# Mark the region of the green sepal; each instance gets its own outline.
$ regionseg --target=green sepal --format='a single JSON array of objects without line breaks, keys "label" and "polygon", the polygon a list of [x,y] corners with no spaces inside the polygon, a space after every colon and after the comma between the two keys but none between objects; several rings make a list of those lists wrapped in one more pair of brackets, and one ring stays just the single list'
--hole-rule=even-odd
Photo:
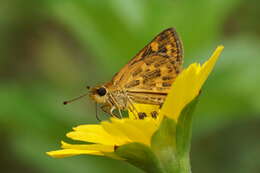
[{"label": "green sepal", "polygon": [[117,160],[124,160],[124,159],[120,157],[116,154],[114,152],[110,152],[108,153],[104,153],[103,152],[104,156]]},{"label": "green sepal", "polygon": [[169,170],[176,170],[179,169],[172,166],[177,166],[178,168],[178,165],[174,164],[178,159],[176,153],[176,137],[175,139],[176,133],[176,122],[173,120],[166,117],[164,117],[159,128],[154,134],[151,141],[151,148],[158,158],[164,170],[164,172],[169,172]]},{"label": "green sepal", "polygon": [[163,173],[163,172],[160,167],[159,162],[154,154],[151,149],[151,148],[143,144],[139,143],[129,143],[131,144],[126,144],[115,149],[115,154],[124,159],[129,163],[149,173]]},{"label": "green sepal", "polygon": [[177,123],[176,121],[165,116],[162,121],[158,130],[154,134],[151,141],[151,147],[153,151],[157,157],[164,172],[171,173],[187,173],[191,172],[190,168],[190,164],[189,155],[191,139],[192,127],[192,115],[194,111],[196,105],[198,101],[198,95],[195,99],[185,106],[180,115]]},{"label": "green sepal", "polygon": [[190,149],[191,140],[192,132],[192,124],[193,114],[197,104],[199,100],[199,96],[201,95],[199,95],[193,99],[190,103],[186,105],[184,109],[182,111],[178,119],[177,127],[176,129],[176,133],[177,149],[179,157],[185,157],[185,155],[189,155]]}]

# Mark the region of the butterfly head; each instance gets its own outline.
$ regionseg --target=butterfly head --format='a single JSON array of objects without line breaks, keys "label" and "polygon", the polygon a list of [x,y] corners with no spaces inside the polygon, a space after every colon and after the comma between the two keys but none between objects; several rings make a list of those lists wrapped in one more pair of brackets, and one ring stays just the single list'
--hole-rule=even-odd
[{"label": "butterfly head", "polygon": [[90,91],[89,92],[85,94],[81,95],[78,97],[74,98],[70,100],[64,101],[63,104],[65,105],[72,102],[76,101],[88,95],[95,101],[98,103],[106,103],[108,98],[107,94],[108,92],[107,93],[107,88],[104,86],[99,86],[91,88],[92,87],[87,86],[86,88]]},{"label": "butterfly head", "polygon": [[108,98],[108,94],[107,96],[108,91],[106,87],[104,86],[96,86],[98,87],[94,87],[90,89],[90,93],[89,94],[92,99],[98,103],[106,103]]}]

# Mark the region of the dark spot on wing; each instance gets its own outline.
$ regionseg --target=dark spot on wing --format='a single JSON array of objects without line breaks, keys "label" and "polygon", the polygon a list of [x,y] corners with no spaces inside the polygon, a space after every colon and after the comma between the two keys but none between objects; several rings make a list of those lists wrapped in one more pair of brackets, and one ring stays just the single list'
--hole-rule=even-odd
[{"label": "dark spot on wing", "polygon": [[163,87],[167,87],[171,86],[171,83],[165,82],[163,82],[162,85]]},{"label": "dark spot on wing", "polygon": [[151,117],[155,119],[157,118],[158,113],[156,111],[152,111],[154,112],[151,112]]},{"label": "dark spot on wing", "polygon": [[159,61],[154,64],[154,68],[155,66],[156,68],[168,62],[168,60],[164,58],[165,59],[163,59]]},{"label": "dark spot on wing", "polygon": [[177,60],[172,60],[170,63],[174,65],[177,63]]},{"label": "dark spot on wing", "polygon": [[142,56],[141,54],[142,60],[153,52],[153,51],[149,45],[142,54]]},{"label": "dark spot on wing", "polygon": [[162,87],[156,87],[156,90],[161,91],[163,91],[167,89],[163,87]]},{"label": "dark spot on wing", "polygon": [[132,72],[132,75],[133,77],[136,76],[142,72],[142,68],[137,68],[136,70]]},{"label": "dark spot on wing", "polygon": [[159,36],[158,40],[161,41],[162,41],[168,38],[168,34],[166,32],[168,31],[163,31]]},{"label": "dark spot on wing", "polygon": [[130,82],[125,85],[126,88],[129,88],[134,87],[140,84],[140,81],[138,80],[134,80]]},{"label": "dark spot on wing", "polygon": [[164,76],[163,75],[162,80],[170,80],[174,77],[168,76]]},{"label": "dark spot on wing", "polygon": [[160,50],[159,48],[159,52],[164,53],[168,52],[166,51],[168,50],[164,47],[163,46]]},{"label": "dark spot on wing", "polygon": [[148,116],[146,114],[145,112],[139,112],[138,115],[139,119],[143,119]]},{"label": "dark spot on wing", "polygon": [[169,64],[167,65],[168,73],[171,73],[173,71],[174,67],[171,65]]},{"label": "dark spot on wing", "polygon": [[157,70],[150,71],[143,74],[143,76],[144,80],[153,79],[161,76],[161,72],[160,69],[155,69]]},{"label": "dark spot on wing", "polygon": [[163,53],[159,54],[165,58],[170,58],[171,56],[165,53]]},{"label": "dark spot on wing", "polygon": [[149,57],[149,58],[144,59],[145,64],[148,66],[150,65],[155,61],[153,57]]}]

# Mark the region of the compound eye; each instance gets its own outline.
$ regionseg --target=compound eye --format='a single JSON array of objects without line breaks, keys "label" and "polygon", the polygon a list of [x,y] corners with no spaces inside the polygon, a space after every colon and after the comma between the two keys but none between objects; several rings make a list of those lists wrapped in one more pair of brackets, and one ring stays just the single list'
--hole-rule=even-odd
[{"label": "compound eye", "polygon": [[107,92],[105,88],[101,87],[102,88],[97,89],[97,93],[99,96],[103,96],[106,95],[106,91]]}]

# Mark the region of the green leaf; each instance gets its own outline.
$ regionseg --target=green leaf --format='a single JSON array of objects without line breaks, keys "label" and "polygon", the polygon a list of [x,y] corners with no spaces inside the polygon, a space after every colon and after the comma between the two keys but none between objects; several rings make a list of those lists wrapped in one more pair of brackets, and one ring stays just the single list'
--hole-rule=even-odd
[{"label": "green leaf", "polygon": [[154,154],[151,149],[147,146],[143,144],[139,143],[131,143],[129,144],[128,144],[121,146],[115,150],[115,154],[122,158],[123,158],[129,163],[145,171],[145,172],[154,173],[161,173],[163,172],[161,168],[160,167],[159,162]]},{"label": "green leaf", "polygon": [[178,122],[176,128],[176,139],[177,143],[176,144],[179,157],[185,157],[185,155],[189,154],[190,148],[191,139],[192,133],[192,120],[193,116],[192,116],[195,109],[197,103],[199,99],[199,95],[194,99],[187,105],[185,107],[182,111],[178,119]]}]

